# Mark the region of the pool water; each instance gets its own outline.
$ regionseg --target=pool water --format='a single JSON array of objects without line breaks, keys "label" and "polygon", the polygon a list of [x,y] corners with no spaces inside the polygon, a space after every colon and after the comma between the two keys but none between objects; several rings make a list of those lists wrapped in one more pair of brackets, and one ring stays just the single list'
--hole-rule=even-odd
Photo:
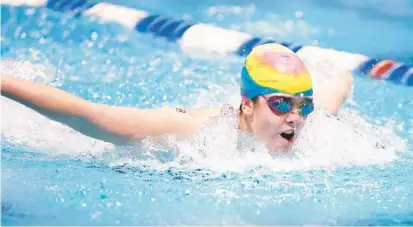
[{"label": "pool water", "polygon": [[[212,148],[204,158],[196,155],[191,148],[183,145],[185,158],[175,156],[173,152],[147,148],[116,146],[88,138],[2,97],[2,225],[9,225],[413,225],[413,205],[413,102],[411,98],[412,88],[370,79],[354,74],[355,85],[351,97],[344,105],[339,120],[317,113],[310,119],[301,139],[295,148],[298,155],[294,157],[270,157],[264,153],[244,154],[224,146],[220,149]],[[129,30],[115,24],[104,24],[92,19],[77,19],[45,9],[17,8],[2,5],[1,62],[2,72],[39,81],[44,76],[51,79],[50,84],[95,102],[143,108],[163,106],[210,107],[229,102],[236,104],[238,92],[238,73],[243,60],[238,58],[216,59],[186,56],[178,45]],[[178,1],[186,6],[172,8],[169,1],[125,2],[127,6],[254,33],[258,35],[269,35],[303,44],[317,43],[322,46],[412,63],[412,44],[406,40],[413,35],[412,27],[408,22],[412,5],[399,0],[403,10],[390,13],[383,8],[340,1],[326,5],[318,1],[291,3],[264,1],[257,3],[246,1],[212,1],[206,2]],[[313,73],[321,75],[328,74],[328,69],[312,68]],[[225,143],[223,136],[218,134],[217,139]]]}]

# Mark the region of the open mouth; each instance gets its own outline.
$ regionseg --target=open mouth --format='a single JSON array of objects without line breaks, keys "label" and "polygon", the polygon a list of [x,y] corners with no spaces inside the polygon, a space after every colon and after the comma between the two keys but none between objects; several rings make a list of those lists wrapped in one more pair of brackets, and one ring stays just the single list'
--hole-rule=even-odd
[{"label": "open mouth", "polygon": [[295,134],[294,131],[287,131],[289,132],[285,132],[280,134],[281,136],[282,137],[287,140],[289,141],[293,141],[291,140],[293,139]]}]

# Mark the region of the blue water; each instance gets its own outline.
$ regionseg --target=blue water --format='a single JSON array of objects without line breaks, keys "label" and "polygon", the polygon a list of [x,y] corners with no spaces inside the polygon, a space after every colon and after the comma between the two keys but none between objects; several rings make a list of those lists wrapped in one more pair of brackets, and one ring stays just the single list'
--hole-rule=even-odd
[{"label": "blue water", "polygon": [[[322,166],[306,170],[268,169],[263,165],[256,165],[240,171],[219,170],[174,162],[162,169],[149,162],[140,162],[134,150],[127,154],[120,148],[118,153],[109,149],[108,153],[92,153],[100,149],[64,130],[38,118],[33,112],[3,104],[2,132],[2,224],[11,225],[313,225],[413,225],[413,218],[413,144],[413,102],[411,98],[411,89],[354,75],[355,83],[353,101],[344,105],[346,111],[354,112],[372,124],[392,130],[391,135],[402,139],[407,146],[392,158],[381,163],[371,162],[375,157],[364,156],[361,149],[359,159],[368,164],[352,163],[349,157],[340,164]],[[100,23],[86,19],[77,19],[45,9],[17,8],[2,6],[2,59],[25,60],[47,66],[46,73],[58,78],[55,86],[95,102],[144,108],[161,106],[167,103],[186,106],[210,106],[224,102],[236,92],[237,78],[242,59],[195,59],[184,55],[176,44],[125,29],[117,25]],[[295,27],[284,36],[285,40],[305,44],[318,40],[319,45],[375,56],[384,56],[402,61],[411,61],[412,43],[407,41],[413,34],[412,28],[408,21],[412,16],[403,13],[413,8],[406,1],[403,12],[394,15],[366,3],[352,12],[343,10],[342,1],[325,5],[319,1],[288,3],[261,1],[255,5],[248,1],[211,1],[207,2],[179,1],[187,6],[173,7],[166,1],[145,1],[124,4],[155,12],[160,12],[177,17],[185,15],[191,19],[264,35],[280,34],[273,25],[289,24],[292,19]],[[303,12],[302,22],[297,25],[294,13],[299,10]],[[13,121],[19,121],[18,115],[28,122],[13,125]],[[117,154],[132,162],[118,162]],[[11,114],[3,107],[21,111]],[[328,29],[334,29],[333,36],[327,34]],[[230,165],[233,160],[222,158]],[[258,29],[268,25],[272,29]],[[27,74],[15,68],[16,73]],[[75,153],[62,151],[68,148]]]}]

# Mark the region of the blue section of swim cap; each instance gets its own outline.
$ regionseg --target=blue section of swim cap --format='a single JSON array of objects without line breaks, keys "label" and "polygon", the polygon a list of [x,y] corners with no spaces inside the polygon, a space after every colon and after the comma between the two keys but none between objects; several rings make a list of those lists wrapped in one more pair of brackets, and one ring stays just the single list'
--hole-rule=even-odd
[{"label": "blue section of swim cap", "polygon": [[410,68],[408,65],[404,64],[402,64],[391,71],[386,79],[387,80],[395,82],[401,82],[402,79],[404,75]]},{"label": "blue section of swim cap", "polygon": [[278,92],[280,92],[274,89],[272,89],[266,88],[259,85],[254,81],[253,80],[249,74],[245,66],[243,66],[241,72],[241,86],[240,84],[241,90],[241,95],[244,96],[249,99],[255,97],[265,94],[273,93]]},{"label": "blue section of swim cap", "polygon": [[308,90],[303,92],[301,92],[295,95],[298,96],[302,95],[305,96],[313,96],[313,89]]},{"label": "blue section of swim cap", "polygon": [[[286,93],[284,92],[273,88],[269,88],[263,87],[259,85],[252,79],[247,70],[245,66],[243,66],[241,72],[241,82],[240,84],[241,96],[246,96],[244,97],[251,98],[256,97],[262,95],[274,93]],[[298,96],[302,95],[305,96],[312,96],[313,94],[313,89],[309,89],[309,90],[295,94],[293,95]]]},{"label": "blue section of swim cap", "polygon": [[176,41],[180,39],[183,35],[190,27],[194,25],[194,24],[186,21],[170,19],[160,15],[149,15],[137,23],[135,27],[136,30],[143,33],[150,33],[160,37],[164,37],[171,41]]},{"label": "blue section of swim cap", "polygon": [[374,66],[376,64],[380,61],[382,60],[376,59],[372,59],[374,58],[370,59],[363,63],[358,67],[358,72],[359,70],[362,74],[366,74],[365,75],[369,73]]}]

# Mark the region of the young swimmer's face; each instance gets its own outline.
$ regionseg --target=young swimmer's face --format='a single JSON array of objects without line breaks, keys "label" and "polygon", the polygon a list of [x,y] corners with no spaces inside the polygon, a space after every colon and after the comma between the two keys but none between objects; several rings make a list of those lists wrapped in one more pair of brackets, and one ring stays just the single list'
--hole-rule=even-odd
[{"label": "young swimmer's face", "polygon": [[[298,133],[302,127],[305,119],[309,113],[311,113],[313,109],[312,102],[312,97],[295,97],[290,95],[278,93],[272,93],[274,94],[269,94],[258,97],[255,103],[250,102],[247,108],[251,109],[246,111],[246,113],[249,120],[250,128],[255,137],[264,142],[270,151],[277,151],[286,152],[291,149]],[[288,102],[292,107],[290,111],[286,112],[289,108]]]},{"label": "young swimmer's face", "polygon": [[[264,44],[253,48],[246,58],[245,64],[241,71],[241,94],[243,99],[242,112],[244,116],[243,121],[241,126],[253,134],[260,140],[264,142],[270,150],[281,151],[288,151],[292,146],[295,140],[297,132],[302,128],[305,116],[313,111],[312,107],[311,97],[299,97],[288,94],[299,94],[312,95],[312,79],[302,60],[292,51],[286,47],[278,44]],[[307,104],[300,108],[298,107],[304,100]],[[275,92],[285,91],[287,93],[275,93]],[[256,102],[251,100],[257,98]]]}]

